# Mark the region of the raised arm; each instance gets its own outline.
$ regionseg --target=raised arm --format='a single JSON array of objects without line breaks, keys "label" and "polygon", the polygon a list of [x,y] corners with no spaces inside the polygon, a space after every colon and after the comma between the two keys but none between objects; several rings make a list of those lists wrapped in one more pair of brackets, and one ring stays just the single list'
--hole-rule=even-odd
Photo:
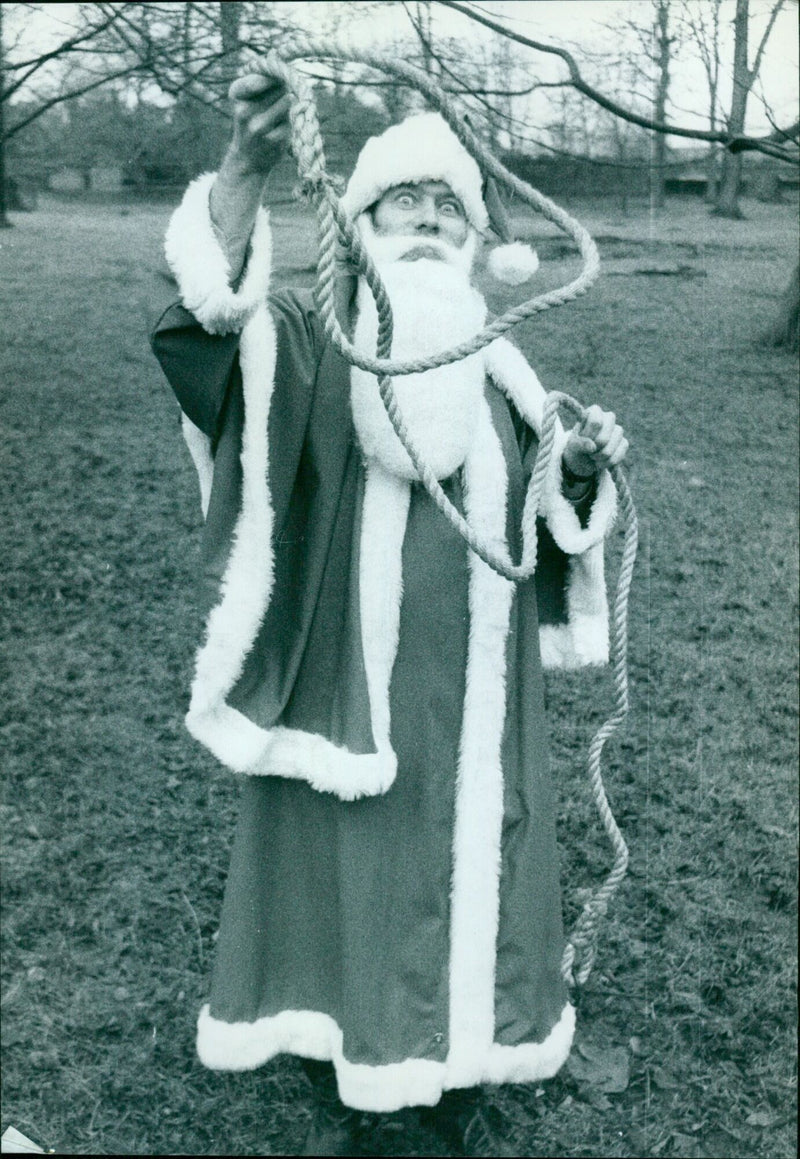
[{"label": "raised arm", "polygon": [[259,74],[251,74],[238,79],[230,86],[229,97],[234,102],[234,127],[232,139],[210,193],[209,204],[212,221],[228,260],[232,285],[236,284],[242,272],[250,238],[267,177],[283,153],[289,130],[289,99],[282,82]]}]

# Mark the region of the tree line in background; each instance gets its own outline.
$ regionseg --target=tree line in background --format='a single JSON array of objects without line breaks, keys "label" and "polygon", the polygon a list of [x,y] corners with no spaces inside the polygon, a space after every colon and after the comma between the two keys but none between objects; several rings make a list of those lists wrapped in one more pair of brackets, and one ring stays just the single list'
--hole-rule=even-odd
[{"label": "tree line in background", "polygon": [[[313,5],[315,35],[334,36],[393,7],[405,13],[407,34],[386,49],[420,65],[465,106],[471,123],[519,174],[547,188],[541,174],[570,174],[589,165],[591,188],[645,191],[658,207],[681,151],[668,148],[668,137],[692,143],[691,168],[705,167],[704,185],[715,213],[738,217],[744,153],[760,154],[773,187],[779,186],[781,170],[797,179],[798,124],[781,125],[766,106],[758,85],[765,49],[784,0],[765,0],[754,13],[749,0],[735,0],[733,39],[725,35],[725,0],[649,0],[626,9],[614,31],[618,50],[600,53],[524,36],[485,7],[451,0],[360,2]],[[26,51],[26,17],[53,4],[0,3],[0,224],[7,223],[7,195],[26,182],[43,188],[57,168],[77,171],[87,189],[97,168],[116,167],[127,185],[144,190],[179,184],[217,163],[229,134],[230,118],[224,97],[233,76],[301,30],[286,19],[287,6],[249,0],[203,0],[179,4],[146,2],[76,4],[61,19],[64,35],[45,51]],[[366,137],[420,105],[420,96],[387,76],[358,65],[335,62],[303,66],[319,80],[320,114],[332,168],[344,173]],[[685,128],[671,93],[676,63],[690,56],[699,61],[706,81],[706,129]],[[748,101],[760,99],[773,129],[758,138],[744,133]],[[445,7],[462,14],[464,35],[442,34],[440,14]],[[539,90],[549,90],[545,123],[532,125],[529,104]],[[540,61],[556,57],[563,73],[559,80],[540,80]],[[721,107],[724,74],[733,78],[728,107]]]}]

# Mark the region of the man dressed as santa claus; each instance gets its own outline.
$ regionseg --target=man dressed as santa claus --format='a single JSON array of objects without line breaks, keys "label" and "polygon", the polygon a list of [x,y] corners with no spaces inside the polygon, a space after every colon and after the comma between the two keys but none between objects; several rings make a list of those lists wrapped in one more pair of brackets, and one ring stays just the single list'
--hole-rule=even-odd
[{"label": "man dressed as santa claus", "polygon": [[[482,562],[434,505],[386,416],[374,376],[352,367],[326,338],[311,292],[270,289],[270,226],[261,202],[266,176],[286,146],[288,100],[279,81],[252,75],[234,83],[235,132],[220,171],[195,180],[170,222],[165,248],[182,296],[157,325],[153,347],[181,404],[187,440],[199,473],[205,519],[200,586],[207,627],[197,658],[187,725],[192,734],[242,779],[242,798],[209,998],[198,1019],[198,1052],[205,1066],[223,1070],[256,1068],[283,1051],[304,1059],[319,1106],[305,1154],[355,1154],[369,1113],[421,1106],[463,1152],[484,1084],[539,1082],[557,1073],[571,1049],[575,1016],[560,969],[563,946],[553,796],[549,779],[542,669],[605,663],[609,651],[602,543],[615,517],[616,493],[607,468],[624,460],[628,443],[613,415],[593,405],[581,425],[559,436],[540,511],[536,577],[515,585]],[[343,200],[379,270],[394,311],[393,359],[425,357],[455,346],[484,328],[487,306],[472,282],[473,264],[489,224],[480,169],[439,115],[426,112],[392,127],[363,147]],[[540,432],[544,391],[520,350],[502,338],[464,361],[393,380],[409,433],[454,505],[495,551],[518,560],[521,513]],[[367,285],[344,267],[336,289],[337,316],[358,349],[374,354],[378,319]],[[533,256],[517,246],[489,261],[506,278]]]}]

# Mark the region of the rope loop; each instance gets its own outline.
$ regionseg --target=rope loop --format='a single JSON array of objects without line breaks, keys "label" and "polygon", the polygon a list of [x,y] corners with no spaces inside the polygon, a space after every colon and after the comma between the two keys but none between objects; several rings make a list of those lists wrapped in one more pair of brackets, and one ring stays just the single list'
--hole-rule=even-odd
[{"label": "rope loop", "polygon": [[[559,407],[564,406],[580,419],[586,412],[573,397],[557,391],[546,396],[538,450],[523,507],[521,559],[518,564],[480,539],[449,499],[416,447],[399,409],[391,377],[419,373],[461,360],[481,350],[516,325],[542,311],[568,303],[586,293],[599,274],[599,256],[594,242],[584,227],[560,207],[510,171],[488,152],[440,86],[419,67],[370,51],[297,34],[279,53],[272,50],[259,65],[262,71],[283,81],[290,95],[291,151],[297,163],[300,192],[315,204],[318,224],[319,252],[315,292],[326,335],[350,363],[377,376],[379,394],[392,425],[433,501],[478,557],[507,580],[520,583],[533,577],[537,560],[537,521],[554,450]],[[354,224],[341,206],[339,180],[328,174],[311,81],[288,62],[304,59],[358,62],[393,75],[423,93],[443,117],[466,149],[499,183],[573,239],[581,255],[582,267],[576,279],[557,289],[542,293],[506,311],[470,340],[431,357],[400,361],[391,359],[393,328],[391,305],[379,273]],[[629,852],[611,811],[601,777],[601,756],[607,740],[618,730],[628,711],[627,610],[638,536],[636,514],[625,474],[617,467],[611,469],[626,533],[613,608],[611,656],[614,675],[616,710],[595,734],[590,745],[587,766],[591,789],[601,820],[614,851],[614,865],[605,882],[587,902],[563,951],[561,976],[572,986],[585,983],[594,962],[599,925],[626,872]],[[344,244],[358,273],[364,278],[374,298],[378,317],[378,335],[374,355],[355,348],[345,335],[333,307],[337,248]]]},{"label": "rope loop", "polygon": [[[396,76],[421,91],[439,111],[464,146],[494,178],[574,240],[584,262],[579,276],[563,287],[537,295],[505,312],[470,340],[424,360],[393,361],[389,350],[374,357],[350,345],[335,315],[333,299],[333,266],[335,262],[335,243],[330,226],[331,211],[341,229],[345,215],[338,202],[332,204],[329,188],[323,184],[318,200],[320,255],[318,265],[318,297],[324,326],[332,341],[350,362],[374,374],[386,373],[397,376],[421,372],[458,361],[480,350],[524,320],[547,309],[567,303],[586,293],[599,274],[599,255],[590,234],[573,217],[495,159],[464,120],[447,94],[422,70],[405,62],[365,49],[297,35],[279,54],[273,50],[259,65],[262,71],[283,80],[291,97],[290,118],[293,148],[301,181],[309,177],[314,184],[325,170],[325,156],[309,80],[286,62],[301,59],[335,59],[360,63]],[[377,305],[382,283],[373,266],[364,274]],[[353,229],[341,233],[342,240],[349,244]]]}]

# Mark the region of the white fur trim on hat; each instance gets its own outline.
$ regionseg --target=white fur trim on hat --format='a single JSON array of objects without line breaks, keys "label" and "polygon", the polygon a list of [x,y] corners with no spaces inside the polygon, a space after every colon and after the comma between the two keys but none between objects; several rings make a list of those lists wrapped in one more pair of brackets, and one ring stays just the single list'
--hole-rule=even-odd
[{"label": "white fur trim on hat", "polygon": [[530,279],[539,267],[539,260],[535,251],[525,243],[519,241],[499,246],[492,250],[489,256],[488,263],[489,270],[493,277],[509,285],[519,285]]},{"label": "white fur trim on hat", "polygon": [[482,194],[482,176],[477,163],[438,113],[428,112],[414,115],[389,128],[382,134],[368,139],[361,151],[341,203],[346,212],[354,218],[372,205],[389,189],[400,184],[428,181],[444,181],[461,201],[469,222],[480,233],[488,228],[488,216]]}]

